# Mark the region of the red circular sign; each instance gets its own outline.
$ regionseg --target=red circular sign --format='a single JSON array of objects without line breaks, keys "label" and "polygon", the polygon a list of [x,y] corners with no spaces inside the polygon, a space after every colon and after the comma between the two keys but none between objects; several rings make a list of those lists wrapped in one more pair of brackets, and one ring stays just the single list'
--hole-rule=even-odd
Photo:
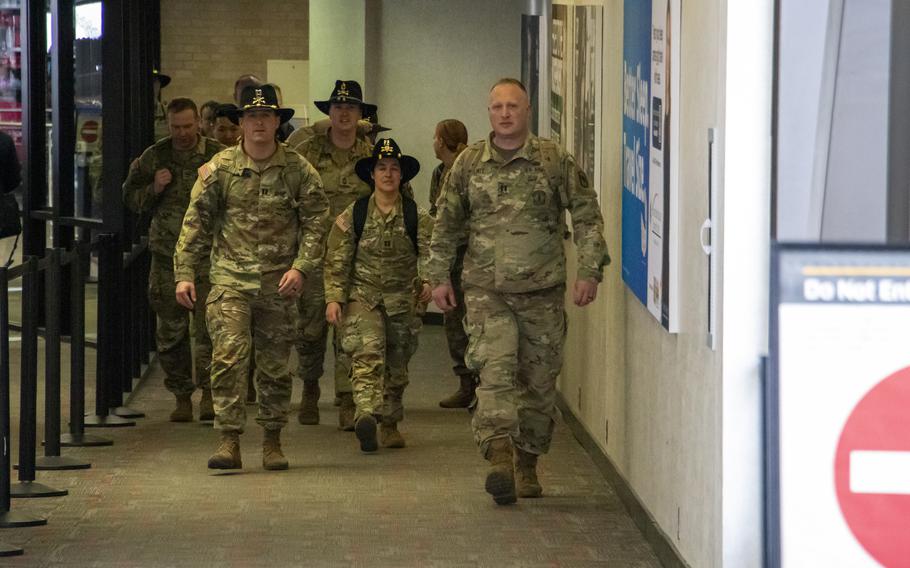
[{"label": "red circular sign", "polygon": [[88,120],[83,123],[80,133],[81,139],[87,143],[94,143],[98,138],[98,129],[99,125],[97,121],[92,120]]},{"label": "red circular sign", "polygon": [[835,460],[835,485],[840,508],[846,522],[858,541],[868,553],[887,568],[910,568],[910,494],[904,494],[905,487],[910,488],[910,480],[898,474],[898,487],[895,483],[895,473],[904,469],[903,464],[910,462],[910,366],[889,376],[872,388],[858,403],[845,424],[837,448]]}]

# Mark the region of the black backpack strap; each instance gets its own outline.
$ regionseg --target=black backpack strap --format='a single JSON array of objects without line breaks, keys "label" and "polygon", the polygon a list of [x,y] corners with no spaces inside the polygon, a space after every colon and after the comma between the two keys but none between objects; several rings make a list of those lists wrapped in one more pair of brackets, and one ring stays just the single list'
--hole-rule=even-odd
[{"label": "black backpack strap", "polygon": [[418,252],[418,208],[416,202],[410,198],[402,196],[403,214],[406,231],[413,245],[415,253],[416,255]]},{"label": "black backpack strap", "polygon": [[355,203],[353,210],[353,223],[355,240],[355,244],[359,244],[360,239],[365,225],[368,210],[369,196],[358,199]]}]

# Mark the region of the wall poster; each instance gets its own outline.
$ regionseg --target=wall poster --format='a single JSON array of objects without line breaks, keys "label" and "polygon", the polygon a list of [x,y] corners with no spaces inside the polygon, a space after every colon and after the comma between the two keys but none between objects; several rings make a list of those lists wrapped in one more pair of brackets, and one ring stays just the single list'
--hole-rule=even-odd
[{"label": "wall poster", "polygon": [[601,56],[603,49],[603,8],[599,6],[576,6],[574,17],[574,108],[573,153],[580,168],[585,172],[593,187],[600,193],[600,148],[601,138],[599,117],[601,112],[602,96],[602,74]]},{"label": "wall poster", "polygon": [[623,72],[623,117],[622,276],[627,285],[658,321],[670,332],[677,332],[679,325],[678,237],[679,223],[678,159],[679,105],[673,103],[679,99],[680,39],[680,0],[624,0]]},{"label": "wall poster", "polygon": [[550,49],[551,68],[550,73],[551,80],[550,89],[550,132],[549,136],[554,142],[565,146],[565,140],[567,121],[565,116],[567,87],[566,69],[567,61],[568,13],[568,7],[564,5],[552,5],[552,11]]}]

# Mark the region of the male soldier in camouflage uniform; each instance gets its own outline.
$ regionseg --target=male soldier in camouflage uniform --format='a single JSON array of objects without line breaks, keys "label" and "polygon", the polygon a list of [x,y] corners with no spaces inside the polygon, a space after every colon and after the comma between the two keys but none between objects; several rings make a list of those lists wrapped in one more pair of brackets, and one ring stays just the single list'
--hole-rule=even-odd
[{"label": "male soldier in camouflage uniform", "polygon": [[[329,115],[331,126],[326,132],[306,134],[299,130],[291,134],[288,144],[306,158],[320,174],[330,206],[332,220],[357,200],[370,194],[370,186],[356,175],[354,167],[358,160],[371,156],[371,146],[362,138],[358,136],[357,125],[362,116],[368,116],[376,112],[376,106],[363,102],[361,87],[356,81],[344,81],[338,80],[328,100],[313,102],[319,109]],[[299,375],[303,382],[303,392],[298,418],[300,424],[319,424],[318,402],[320,394],[319,380],[323,372],[327,334],[325,315],[325,295],[321,273],[310,279],[297,305],[300,313],[296,348],[299,360]],[[339,429],[352,431],[354,423],[354,406],[350,376],[350,359],[340,347],[337,332],[333,337],[335,361],[335,394],[340,398]]]},{"label": "male soldier in camouflage uniform", "polygon": [[[430,299],[430,286],[418,278],[418,258],[425,258],[432,228],[432,218],[418,208],[412,199],[400,195],[400,186],[419,172],[419,164],[414,157],[403,155],[394,140],[384,139],[377,143],[371,156],[358,161],[356,171],[361,180],[375,182],[374,194],[348,206],[337,219],[330,233],[326,255],[325,274],[326,319],[335,326],[342,324],[342,304],[344,313],[341,345],[352,360],[352,380],[356,410],[355,430],[363,452],[376,451],[376,416],[381,416],[381,441],[385,447],[402,448],[406,442],[396,427],[404,415],[402,400],[408,381],[407,365],[416,348],[413,328],[418,299],[423,303]],[[363,215],[359,226],[355,216],[358,205]]]},{"label": "male soldier in camouflage uniform", "polygon": [[[189,313],[175,302],[174,291],[173,255],[198,169],[224,147],[218,143],[197,133],[199,119],[195,104],[188,98],[174,98],[167,107],[168,125],[171,135],[160,140],[146,150],[131,166],[123,188],[125,204],[136,213],[150,216],[149,243],[152,259],[149,277],[149,297],[151,306],[157,316],[156,340],[160,363],[166,374],[165,385],[177,398],[177,405],[170,417],[170,421],[185,422],[193,420],[191,396],[196,387],[193,382],[193,358],[190,344]],[[211,342],[206,328],[204,311],[201,306],[193,312],[196,382],[202,393],[199,420],[210,420],[214,418],[209,376],[211,356]],[[196,285],[202,292],[208,289],[208,262],[202,262],[197,272]]]},{"label": "male soldier in camouflage uniform", "polygon": [[498,81],[490,92],[488,112],[493,131],[489,138],[469,146],[457,159],[446,181],[439,207],[426,274],[434,286],[433,299],[444,312],[454,308],[455,299],[448,272],[465,228],[470,233],[463,271],[467,326],[470,342],[466,358],[469,366],[481,373],[472,425],[476,442],[491,465],[484,485],[497,504],[515,503],[516,491],[520,497],[539,497],[542,493],[536,472],[537,457],[548,452],[557,411],[555,404],[555,382],[561,369],[566,326],[564,303],[566,273],[563,243],[565,209],[571,213],[579,266],[572,296],[576,305],[585,306],[595,299],[603,267],[609,261],[602,233],[603,222],[596,194],[572,156],[550,141],[538,138],[528,131],[529,99],[523,85],[513,78]]},{"label": "male soldier in camouflage uniform", "polygon": [[[243,397],[247,381],[251,347],[255,343],[259,413],[256,420],[264,429],[263,467],[268,470],[287,469],[288,463],[280,448],[280,430],[286,424],[292,390],[288,362],[297,313],[295,301],[306,278],[313,278],[322,260],[324,236],[329,224],[328,204],[317,172],[300,156],[275,140],[278,125],[293,116],[293,110],[280,108],[273,88],[266,86],[245,88],[239,111],[232,115],[244,132],[240,144],[218,154],[200,170],[174,256],[177,301],[189,308],[204,300],[213,345],[212,386],[216,416],[215,427],[222,433],[222,442],[207,464],[210,469],[242,468],[239,439],[247,420]],[[211,247],[211,291],[206,299],[197,295],[193,283],[198,267]]]}]

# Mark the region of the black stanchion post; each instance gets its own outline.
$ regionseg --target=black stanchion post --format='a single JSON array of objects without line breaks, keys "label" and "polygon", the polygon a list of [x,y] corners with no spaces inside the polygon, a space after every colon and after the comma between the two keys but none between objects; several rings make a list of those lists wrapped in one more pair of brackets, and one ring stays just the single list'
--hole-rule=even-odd
[{"label": "black stanchion post", "polygon": [[142,306],[141,297],[146,294],[145,289],[141,281],[141,276],[144,262],[145,252],[138,258],[137,258],[131,273],[131,288],[132,292],[131,301],[130,319],[131,323],[130,329],[131,361],[131,376],[135,379],[140,378],[142,374],[141,351],[141,330],[143,327]]},{"label": "black stanchion post", "polygon": [[70,264],[71,300],[70,404],[70,432],[61,436],[61,447],[109,446],[113,444],[112,440],[85,433],[85,278],[87,262],[91,255],[91,248],[77,242],[75,249],[76,255]]},{"label": "black stanchion post", "polygon": [[18,498],[52,497],[66,495],[67,491],[46,486],[35,481],[36,461],[37,393],[37,352],[38,348],[37,323],[39,311],[38,259],[31,255],[24,263],[25,269],[22,279],[22,303],[21,360],[20,393],[20,431],[18,476],[19,482],[11,486],[11,497]]},{"label": "black stanchion post", "polygon": [[118,377],[119,365],[117,354],[119,350],[119,320],[116,316],[117,306],[117,277],[121,262],[116,238],[110,234],[104,234],[99,237],[98,320],[96,395],[95,414],[86,416],[85,427],[117,427],[134,426],[136,422],[114,415],[109,412],[115,398],[111,395],[119,395],[121,400],[117,401],[118,406],[122,401],[122,394]]},{"label": "black stanchion post", "polygon": [[86,469],[92,466],[89,462],[61,455],[61,428],[60,424],[61,406],[61,350],[62,288],[62,251],[58,247],[47,250],[47,265],[45,269],[45,306],[46,310],[45,333],[45,456],[37,458],[35,466],[37,470],[65,470]]},{"label": "black stanchion post", "polygon": [[[146,415],[140,411],[125,406],[124,395],[132,391],[131,348],[130,330],[131,324],[131,304],[133,300],[132,275],[136,261],[128,259],[127,254],[121,256],[121,261],[118,267],[118,288],[120,292],[117,297],[119,306],[117,310],[119,327],[120,331],[117,337],[119,344],[119,350],[117,360],[116,380],[119,385],[119,403],[110,410],[112,414],[125,418],[141,418]],[[130,261],[124,266],[124,260]]]},{"label": "black stanchion post", "polygon": [[[0,265],[0,436],[2,444],[0,456],[0,528],[9,528],[47,525],[47,519],[26,515],[11,511],[11,501],[10,410],[9,324],[8,283],[7,268]],[[21,548],[0,544],[0,556],[8,556],[22,554]]]},{"label": "black stanchion post", "polygon": [[148,324],[151,312],[149,302],[148,295],[145,291],[147,285],[150,268],[150,262],[151,254],[147,251],[142,258],[141,270],[139,274],[139,288],[144,292],[138,296],[139,304],[139,315],[136,321],[140,339],[140,349],[139,351],[141,364],[146,365],[150,364],[150,354],[152,347],[150,335],[151,330]]}]

